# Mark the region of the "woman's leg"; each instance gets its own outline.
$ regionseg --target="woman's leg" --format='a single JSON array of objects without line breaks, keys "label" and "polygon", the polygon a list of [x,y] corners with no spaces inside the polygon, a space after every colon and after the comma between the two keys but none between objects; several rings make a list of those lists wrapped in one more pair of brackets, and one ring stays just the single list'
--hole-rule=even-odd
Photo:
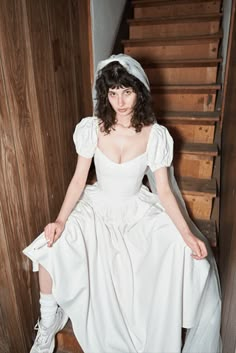
[{"label": "woman's leg", "polygon": [[39,266],[39,278],[40,292],[44,294],[52,294],[52,280],[50,275],[46,269],[40,265]]},{"label": "woman's leg", "polygon": [[42,352],[53,353],[55,345],[55,337],[56,333],[62,329],[65,325],[68,319],[67,315],[64,312],[58,305],[52,293],[52,279],[50,275],[47,270],[43,267],[39,265],[39,273],[40,295],[40,308],[41,318],[39,323],[35,327],[38,331],[35,341],[29,353],[40,353]]},{"label": "woman's leg", "polygon": [[40,265],[39,268],[39,274],[40,296],[40,304],[41,324],[45,327],[50,327],[54,322],[56,314],[58,307],[57,303],[52,293],[52,279],[50,275],[46,269]]}]

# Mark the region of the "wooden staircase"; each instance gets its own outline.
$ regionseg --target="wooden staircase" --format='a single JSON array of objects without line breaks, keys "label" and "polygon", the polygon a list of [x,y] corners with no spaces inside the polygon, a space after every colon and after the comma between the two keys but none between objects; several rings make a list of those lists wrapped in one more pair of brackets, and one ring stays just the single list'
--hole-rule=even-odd
[{"label": "wooden staircase", "polygon": [[[222,61],[219,55],[219,47],[222,36],[221,28],[221,0],[136,0],[132,2],[134,18],[128,20],[129,30],[129,40],[123,40],[124,52],[140,61],[150,79],[154,107],[159,122],[168,128],[175,141],[175,156],[174,163],[176,176],[185,201],[190,214],[198,226],[208,239],[213,249],[217,249],[219,174],[219,162],[220,140],[217,133],[219,131],[220,115],[219,101],[221,84],[218,80],[219,67]],[[83,353],[73,334],[70,321],[63,331],[57,335],[57,353]]]}]

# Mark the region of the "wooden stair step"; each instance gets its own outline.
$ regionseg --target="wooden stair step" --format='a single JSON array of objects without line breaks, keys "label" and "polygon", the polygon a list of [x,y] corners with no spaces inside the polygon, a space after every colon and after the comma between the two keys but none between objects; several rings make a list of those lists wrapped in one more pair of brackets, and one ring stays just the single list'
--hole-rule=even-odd
[{"label": "wooden stair step", "polygon": [[220,20],[222,17],[222,13],[214,13],[212,14],[193,14],[181,16],[176,17],[176,16],[170,17],[172,16],[157,18],[150,18],[132,19],[128,19],[127,22],[130,25],[135,25],[139,26],[152,24],[165,23],[176,23],[181,22],[179,23],[188,22],[186,23],[192,22],[209,21],[213,19],[215,19]]},{"label": "wooden stair step", "polygon": [[137,46],[156,45],[168,45],[172,44],[177,46],[181,43],[185,42],[185,44],[192,44],[192,42],[205,41],[217,40],[222,38],[222,33],[221,29],[218,33],[214,34],[199,35],[174,36],[169,36],[165,38],[158,38],[132,39],[122,40],[122,42],[126,47],[126,45],[133,46]]},{"label": "wooden stair step", "polygon": [[156,62],[149,63],[145,62],[142,65],[149,79],[151,85],[161,85],[165,84],[169,85],[180,84],[215,84],[217,80],[218,65],[223,60],[219,58],[211,59],[190,59],[168,60]]},{"label": "wooden stair step", "polygon": [[220,118],[220,113],[216,112],[159,112],[157,121],[166,126],[172,136],[173,136],[175,141],[179,141],[189,143],[203,143],[212,144],[214,140],[215,134],[215,124]]},{"label": "wooden stair step", "polygon": [[210,221],[195,219],[194,222],[198,228],[208,240],[212,248],[217,246],[217,235],[215,222],[210,220]]},{"label": "wooden stair step", "polygon": [[194,219],[210,220],[211,218],[212,209],[213,205],[213,201],[216,196],[216,183],[215,179],[201,179],[190,177],[177,177],[177,181],[183,196],[186,206],[191,217]]},{"label": "wooden stair step", "polygon": [[152,93],[157,92],[173,92],[173,93],[177,92],[181,93],[185,92],[185,93],[204,92],[208,91],[209,92],[210,92],[222,89],[220,84],[187,84],[183,84],[181,85],[163,85],[151,86],[151,91]]},{"label": "wooden stair step", "polygon": [[177,4],[191,4],[198,3],[196,4],[203,3],[216,3],[220,1],[204,0],[133,0],[132,3],[133,6],[141,6],[143,7],[156,5],[154,6],[163,6]]},{"label": "wooden stair step", "polygon": [[213,144],[197,143],[182,143],[175,142],[175,157],[173,162],[176,176],[196,178],[203,179],[210,179],[213,173],[214,159],[218,154],[217,145]]},{"label": "wooden stair step", "polygon": [[153,104],[154,110],[158,111],[177,111],[183,109],[186,111],[200,111],[198,112],[214,111],[217,91],[220,90],[221,86],[216,84],[208,85],[179,85],[153,86],[151,87]]},{"label": "wooden stair step", "polygon": [[164,38],[138,39],[123,40],[122,42],[125,54],[130,55],[140,61],[145,61],[172,60],[187,59],[218,58],[218,50],[220,41],[222,37],[222,33],[221,31],[215,34],[187,36],[167,36]]},{"label": "wooden stair step", "polygon": [[201,179],[186,177],[178,177],[178,184],[181,190],[182,194],[186,195],[207,196],[211,197],[212,198],[216,197],[216,183],[215,179],[209,179],[211,180],[205,179]]},{"label": "wooden stair step", "polygon": [[66,325],[56,336],[56,341],[57,353],[61,352],[66,353],[64,352],[75,353],[83,353],[83,351],[76,339],[74,335],[72,327],[71,322],[69,319]]},{"label": "wooden stair step", "polygon": [[132,1],[132,5],[134,9],[134,17],[137,18],[154,17],[177,16],[181,16],[189,14],[216,13],[220,12],[221,0],[180,0],[170,1]]},{"label": "wooden stair step", "polygon": [[164,120],[160,122],[166,126],[170,133],[173,137],[176,142],[187,143],[192,143],[211,144],[214,142],[215,134],[216,127],[214,122],[210,122],[192,121],[191,120],[187,121],[182,120],[180,121],[166,121]]},{"label": "wooden stair step", "polygon": [[130,39],[140,38],[159,38],[173,35],[177,36],[185,36],[187,32],[189,36],[190,35],[200,35],[213,33],[217,33],[219,30],[222,13],[218,14],[197,16],[196,15],[159,18],[137,19],[128,20],[129,30],[129,35]]},{"label": "wooden stair step", "polygon": [[188,177],[203,179],[210,179],[213,173],[214,159],[218,154],[218,149],[216,144],[200,143],[193,143],[179,142],[175,140],[175,156],[174,161],[175,173],[177,176]]},{"label": "wooden stair step", "polygon": [[205,67],[209,67],[217,65],[223,61],[223,59],[221,58],[211,58],[189,59],[185,59],[179,58],[181,59],[171,60],[159,60],[155,62],[147,61],[142,61],[140,62],[145,71],[147,69],[152,69],[164,67],[169,67],[167,68],[176,67],[199,67],[203,66]]},{"label": "wooden stair step", "polygon": [[220,113],[215,111],[211,112],[206,112],[176,111],[169,112],[167,111],[160,111],[158,114],[158,121],[169,122],[180,123],[178,124],[191,122],[200,123],[208,123],[212,124],[220,120]]},{"label": "wooden stair step", "polygon": [[214,157],[218,155],[218,149],[216,144],[195,143],[194,143],[180,143],[182,144],[177,144],[176,148],[176,152],[178,153],[185,154],[189,154],[203,156],[209,156]]}]

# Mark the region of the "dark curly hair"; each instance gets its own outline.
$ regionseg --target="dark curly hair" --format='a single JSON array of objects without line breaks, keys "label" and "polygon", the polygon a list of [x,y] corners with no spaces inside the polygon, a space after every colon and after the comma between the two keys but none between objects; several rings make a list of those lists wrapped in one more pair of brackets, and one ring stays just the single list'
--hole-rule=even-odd
[{"label": "dark curly hair", "polygon": [[96,100],[95,114],[103,123],[103,131],[109,134],[113,125],[117,122],[115,116],[116,114],[109,102],[108,97],[108,92],[110,88],[122,88],[124,87],[133,89],[137,96],[136,103],[133,110],[133,114],[131,120],[131,126],[134,127],[136,132],[140,132],[143,126],[148,126],[154,123],[156,120],[153,110],[152,111],[151,97],[150,93],[142,82],[134,76],[128,73],[128,71],[117,61],[113,61],[100,70],[95,84]]}]

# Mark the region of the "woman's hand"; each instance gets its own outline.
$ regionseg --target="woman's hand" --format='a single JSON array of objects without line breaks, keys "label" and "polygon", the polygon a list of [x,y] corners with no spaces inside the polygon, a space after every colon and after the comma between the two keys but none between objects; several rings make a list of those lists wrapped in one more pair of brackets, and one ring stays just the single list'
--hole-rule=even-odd
[{"label": "woman's hand", "polygon": [[45,237],[47,241],[48,245],[48,247],[50,247],[57,241],[64,229],[64,223],[57,220],[53,223],[49,223],[44,229]]},{"label": "woman's hand", "polygon": [[200,260],[204,258],[208,255],[207,249],[205,243],[201,240],[199,239],[191,233],[188,236],[184,237],[183,238],[186,244],[191,248],[192,252],[191,256],[195,259],[198,260]]}]

